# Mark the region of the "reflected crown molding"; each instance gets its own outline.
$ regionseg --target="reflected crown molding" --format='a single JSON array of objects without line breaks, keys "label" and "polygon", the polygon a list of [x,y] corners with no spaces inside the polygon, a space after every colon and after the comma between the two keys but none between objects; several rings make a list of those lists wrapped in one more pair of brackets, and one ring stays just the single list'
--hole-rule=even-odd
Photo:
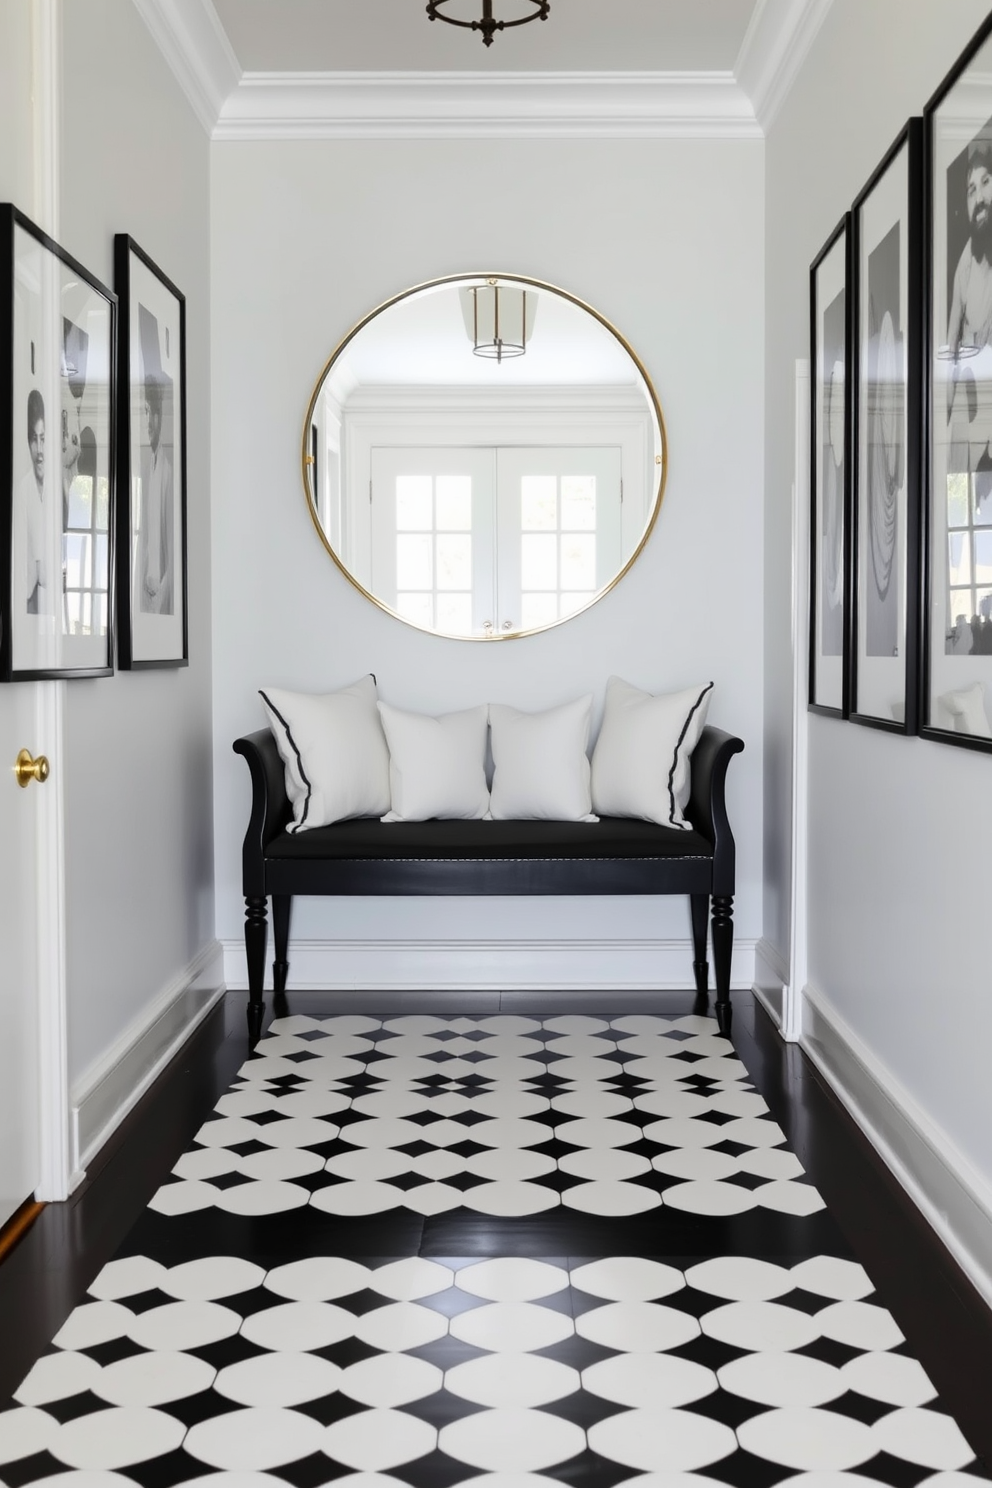
[{"label": "reflected crown molding", "polygon": [[220,140],[349,138],[662,137],[760,138],[781,108],[833,0],[758,0],[733,72],[543,73],[440,72],[310,73],[243,72],[211,0],[132,0],[207,133]]}]

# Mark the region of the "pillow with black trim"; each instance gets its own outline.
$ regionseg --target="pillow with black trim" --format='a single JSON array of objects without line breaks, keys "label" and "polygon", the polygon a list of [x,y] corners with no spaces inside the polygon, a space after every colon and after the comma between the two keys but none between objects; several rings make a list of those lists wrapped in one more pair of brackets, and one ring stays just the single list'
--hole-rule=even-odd
[{"label": "pillow with black trim", "polygon": [[388,748],[377,710],[375,678],[370,674],[350,686],[330,694],[313,695],[272,688],[259,691],[285,769],[286,789],[293,808],[293,820],[286,829],[293,834],[349,818],[383,815],[390,805]]},{"label": "pillow with black trim", "polygon": [[388,746],[391,808],[382,819],[385,823],[437,819],[482,819],[489,813],[490,799],[485,769],[489,706],[485,705],[436,717],[403,711],[380,701],[378,707]]},{"label": "pillow with black trim", "polygon": [[684,815],[690,792],[690,758],[704,725],[713,683],[702,684],[673,694],[651,695],[618,678],[608,680],[602,726],[592,756],[592,808],[602,816],[632,817],[683,830],[692,830]]}]

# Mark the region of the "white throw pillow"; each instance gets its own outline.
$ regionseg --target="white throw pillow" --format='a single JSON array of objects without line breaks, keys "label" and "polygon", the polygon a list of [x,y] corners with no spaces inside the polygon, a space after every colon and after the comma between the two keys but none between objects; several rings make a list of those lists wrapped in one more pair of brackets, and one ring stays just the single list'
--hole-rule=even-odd
[{"label": "white throw pillow", "polygon": [[383,822],[418,821],[439,818],[481,819],[489,812],[489,794],[485,771],[488,713],[486,705],[437,717],[405,712],[379,701],[378,707],[390,755],[389,771],[391,807]]},{"label": "white throw pillow", "polygon": [[690,758],[705,722],[713,682],[668,695],[651,695],[614,676],[607,683],[603,723],[592,757],[592,799],[595,810],[602,815],[638,818],[685,830],[692,830],[683,813],[690,795]]},{"label": "white throw pillow", "polygon": [[971,686],[940,695],[939,702],[951,716],[956,731],[984,738],[992,736],[985,706],[985,689],[982,682],[977,681]]},{"label": "white throw pillow", "polygon": [[285,770],[287,792],[293,807],[294,820],[286,827],[291,834],[349,818],[380,815],[389,808],[389,754],[377,710],[375,678],[370,675],[344,689],[325,695],[302,694],[279,689],[259,691]]},{"label": "white throw pillow", "polygon": [[590,769],[587,753],[592,694],[540,714],[526,714],[506,705],[490,704],[491,747],[495,767],[491,795],[492,819],[598,820],[591,812]]}]

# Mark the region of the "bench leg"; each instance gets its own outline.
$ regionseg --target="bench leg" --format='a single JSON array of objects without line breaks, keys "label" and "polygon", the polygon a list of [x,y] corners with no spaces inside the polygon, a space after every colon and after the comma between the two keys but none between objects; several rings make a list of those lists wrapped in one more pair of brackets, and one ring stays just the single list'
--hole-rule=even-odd
[{"label": "bench leg", "polygon": [[694,955],[693,970],[697,995],[693,1011],[698,1015],[704,1014],[708,1006],[708,982],[709,966],[706,958],[709,909],[709,894],[691,894],[690,901]]},{"label": "bench leg", "polygon": [[284,1001],[289,969],[288,957],[288,945],[291,914],[292,898],[288,895],[272,895],[272,902],[275,959],[273,963],[273,984],[275,998]]},{"label": "bench leg", "polygon": [[267,898],[247,897],[246,901],[245,942],[249,992],[247,1015],[249,1038],[249,1044],[253,1047],[260,1037],[264,1007],[263,992],[267,934]]},{"label": "bench leg", "polygon": [[720,1033],[729,1037],[732,1020],[732,1012],[730,1000],[730,985],[733,942],[733,896],[714,896],[712,902],[712,936],[715,979],[717,992],[716,1003],[716,1014]]}]

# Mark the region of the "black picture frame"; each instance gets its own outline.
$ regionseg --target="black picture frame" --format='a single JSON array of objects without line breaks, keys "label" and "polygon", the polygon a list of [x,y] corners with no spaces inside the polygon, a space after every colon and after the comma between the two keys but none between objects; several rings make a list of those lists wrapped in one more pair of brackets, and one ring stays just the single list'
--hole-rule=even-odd
[{"label": "black picture frame", "polygon": [[923,110],[926,279],[925,466],[927,479],[923,518],[924,590],[921,636],[920,735],[956,746],[992,752],[992,317],[980,313],[981,286],[992,271],[992,16],[987,18]]},{"label": "black picture frame", "polygon": [[115,235],[115,283],[120,303],[117,359],[120,402],[118,425],[118,457],[125,497],[119,502],[117,528],[118,660],[122,670],[187,666],[188,662],[186,327],[185,296],[127,233]]},{"label": "black picture frame", "polygon": [[853,273],[851,535],[849,658],[850,717],[853,722],[902,734],[915,734],[918,729],[920,576],[920,524],[923,459],[923,125],[920,117],[909,120],[853,204],[851,215]]},{"label": "black picture frame", "polygon": [[850,519],[852,448],[851,386],[852,310],[851,221],[846,212],[810,266],[810,457],[809,710],[815,713],[842,718],[849,717],[850,685],[848,662],[851,615],[850,596]]},{"label": "black picture frame", "polygon": [[0,205],[0,516],[0,681],[110,676],[114,663],[114,533],[116,434],[115,348],[117,304],[116,295],[12,204]]}]

